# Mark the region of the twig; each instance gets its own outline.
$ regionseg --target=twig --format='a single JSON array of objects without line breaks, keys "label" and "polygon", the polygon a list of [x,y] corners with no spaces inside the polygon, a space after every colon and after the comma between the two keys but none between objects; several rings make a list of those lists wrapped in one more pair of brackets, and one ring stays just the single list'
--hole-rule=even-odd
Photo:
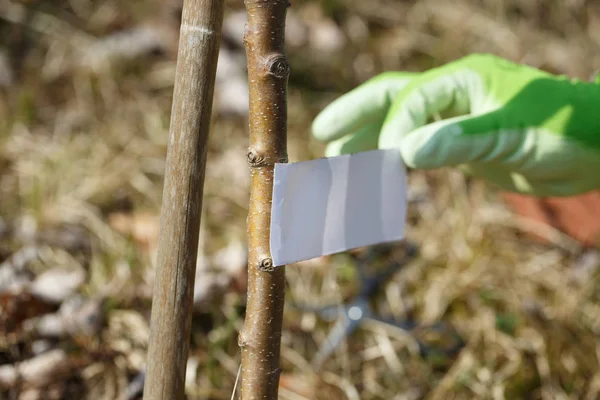
[{"label": "twig", "polygon": [[184,395],[185,375],[191,325],[191,312],[198,245],[208,137],[223,14],[223,0],[185,0],[181,25],[166,168],[151,323],[151,332],[144,395],[145,400],[172,399],[182,399]]},{"label": "twig", "polygon": [[234,400],[237,391],[237,387],[241,372],[241,365],[240,363],[236,377],[236,378],[232,392],[231,400]]},{"label": "twig", "polygon": [[248,160],[251,172],[250,202],[248,220],[249,263],[248,268],[248,298],[245,325],[239,337],[239,344],[242,350],[242,376],[241,399],[277,399],[280,370],[279,365],[283,313],[285,296],[285,266],[274,268],[270,253],[269,240],[274,164],[287,162],[287,103],[286,99],[289,68],[284,49],[284,32],[288,0],[245,0],[248,21],[244,38],[248,62],[250,105],[250,145],[248,153]]}]

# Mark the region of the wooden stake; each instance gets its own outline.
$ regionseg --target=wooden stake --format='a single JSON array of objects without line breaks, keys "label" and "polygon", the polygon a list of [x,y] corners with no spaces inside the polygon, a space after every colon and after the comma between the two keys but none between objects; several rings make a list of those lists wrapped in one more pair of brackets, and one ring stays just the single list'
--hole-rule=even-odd
[{"label": "wooden stake", "polygon": [[184,399],[184,383],[188,354],[194,284],[197,255],[208,137],[223,14],[223,0],[185,0],[182,16],[166,166],[151,322],[151,331],[144,394],[144,400]]},{"label": "wooden stake", "polygon": [[248,296],[245,325],[239,337],[239,344],[242,350],[242,376],[241,399],[277,399],[280,370],[279,366],[280,348],[285,292],[285,267],[281,266],[274,269],[270,254],[269,238],[274,164],[287,162],[287,84],[289,68],[284,49],[285,24],[288,0],[245,0],[248,20],[244,39],[247,53],[250,103],[250,143],[248,158],[251,174],[250,204],[247,222],[248,228],[249,261],[248,270]]}]

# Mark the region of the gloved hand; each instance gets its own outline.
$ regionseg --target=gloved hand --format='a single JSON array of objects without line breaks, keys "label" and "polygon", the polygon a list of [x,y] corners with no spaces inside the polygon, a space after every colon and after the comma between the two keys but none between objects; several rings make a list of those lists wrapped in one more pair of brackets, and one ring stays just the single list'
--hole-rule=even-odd
[{"label": "gloved hand", "polygon": [[313,136],[329,143],[325,155],[330,156],[380,148],[398,148],[407,166],[422,169],[456,166],[476,176],[482,177],[506,190],[540,196],[569,196],[600,188],[600,83],[583,82],[549,74],[527,66],[519,65],[491,55],[475,54],[420,74],[400,73],[385,73],[374,78],[336,100],[318,115],[313,124]]}]

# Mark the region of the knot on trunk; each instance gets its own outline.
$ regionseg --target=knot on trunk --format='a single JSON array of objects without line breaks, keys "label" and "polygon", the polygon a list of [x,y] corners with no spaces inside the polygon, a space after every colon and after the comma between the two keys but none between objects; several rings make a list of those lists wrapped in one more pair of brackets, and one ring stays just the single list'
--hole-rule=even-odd
[{"label": "knot on trunk", "polygon": [[280,79],[287,78],[290,72],[290,67],[285,56],[281,54],[272,54],[266,58],[265,63],[265,73],[273,76]]},{"label": "knot on trunk", "polygon": [[269,157],[264,153],[259,151],[255,148],[249,148],[247,155],[247,161],[250,167],[253,168],[261,167],[272,164],[277,163],[287,163],[288,161],[287,156],[280,156],[275,158],[273,157]]},{"label": "knot on trunk", "polygon": [[251,168],[252,167],[258,167],[266,165],[267,163],[264,155],[262,155],[254,149],[249,149],[248,153],[247,154],[247,161]]},{"label": "knot on trunk", "polygon": [[261,260],[260,261],[257,266],[258,269],[263,272],[271,272],[275,269],[274,268],[273,262],[271,258],[265,258]]}]

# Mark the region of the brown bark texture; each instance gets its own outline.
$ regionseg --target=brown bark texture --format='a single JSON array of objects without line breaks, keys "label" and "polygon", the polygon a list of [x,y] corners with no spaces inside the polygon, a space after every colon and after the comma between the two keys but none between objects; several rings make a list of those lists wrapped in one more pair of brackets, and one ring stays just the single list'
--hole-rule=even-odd
[{"label": "brown bark texture", "polygon": [[206,159],[215,79],[223,16],[223,0],[185,0],[181,23],[164,186],[151,321],[151,331],[144,392],[144,400],[184,399],[184,383],[188,354],[194,284],[197,255]]},{"label": "brown bark texture", "polygon": [[242,355],[242,371],[241,396],[242,400],[257,399],[277,399],[280,370],[279,366],[282,325],[285,296],[285,266],[273,267],[270,252],[269,240],[274,164],[287,162],[287,84],[289,68],[285,53],[284,38],[286,14],[289,0],[245,0],[248,20],[244,37],[247,55],[250,103],[250,144],[247,155],[251,176],[249,215],[247,221],[249,254],[247,311],[244,326],[239,338]]}]

